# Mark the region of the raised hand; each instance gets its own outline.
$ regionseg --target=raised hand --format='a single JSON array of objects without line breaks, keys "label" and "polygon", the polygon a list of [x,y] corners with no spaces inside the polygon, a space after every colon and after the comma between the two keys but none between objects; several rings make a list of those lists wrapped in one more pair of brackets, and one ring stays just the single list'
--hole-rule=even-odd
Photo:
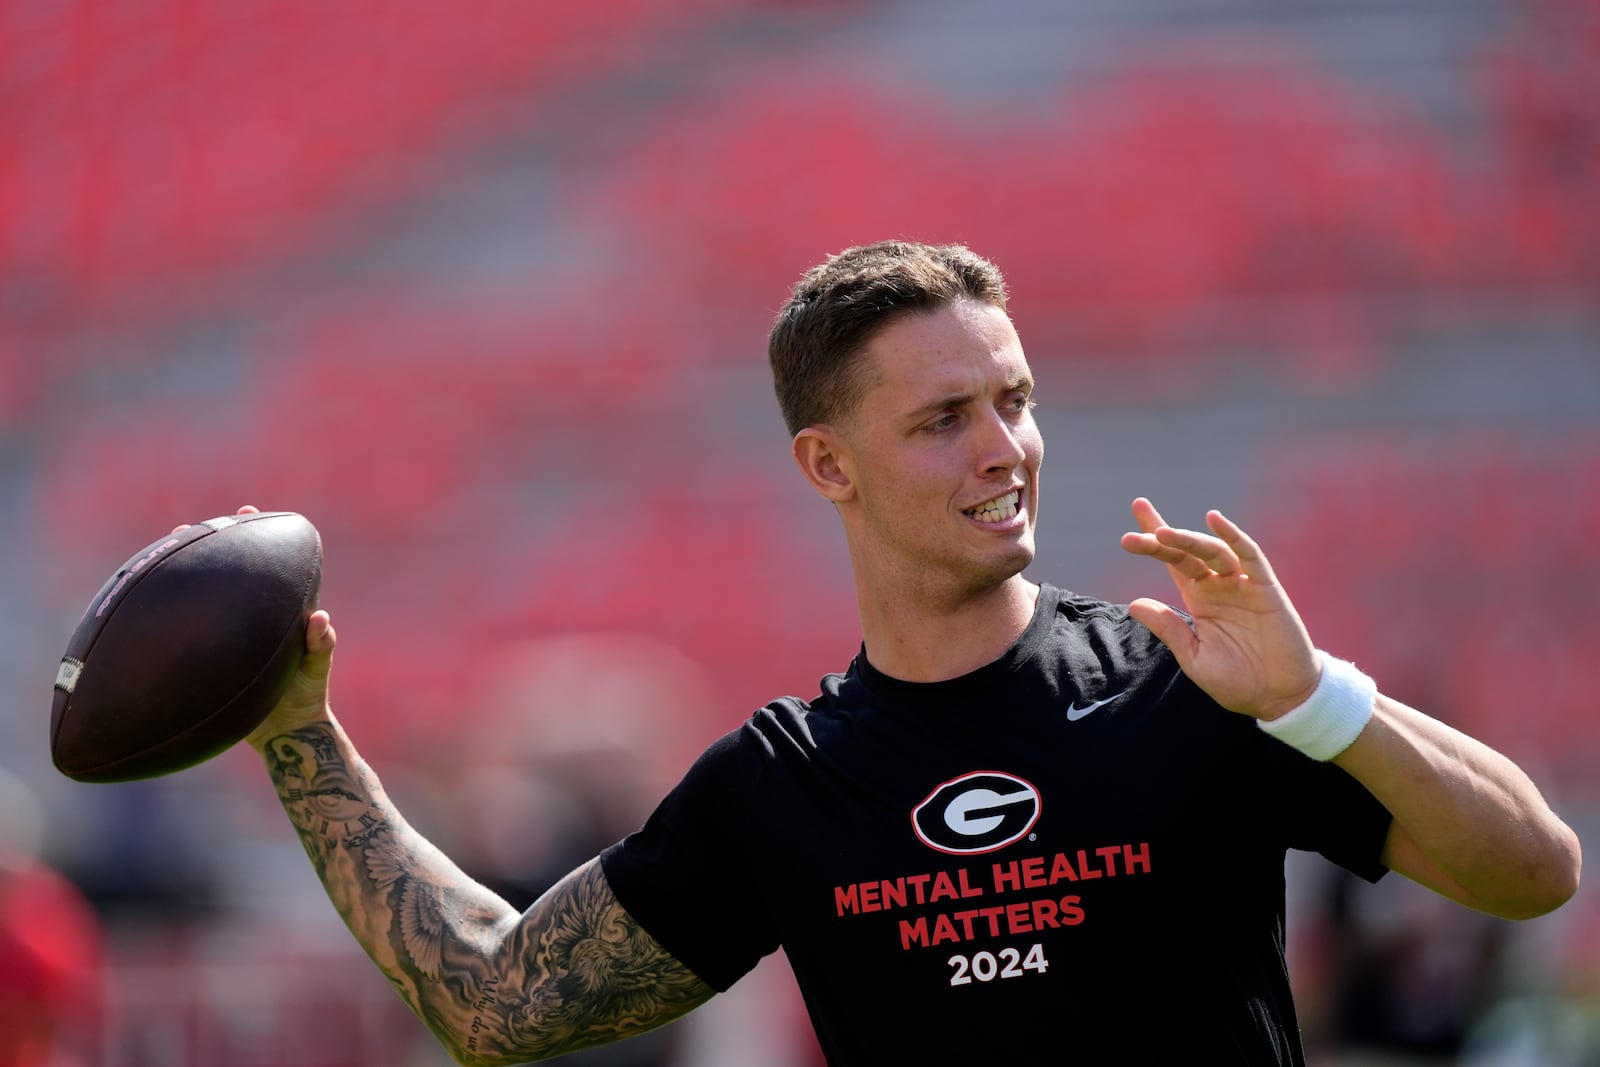
[{"label": "raised hand", "polygon": [[1275,718],[1303,702],[1317,685],[1320,669],[1310,637],[1264,554],[1244,531],[1216,510],[1206,513],[1207,533],[1169,527],[1149,499],[1140,497],[1131,506],[1140,531],[1124,533],[1120,542],[1125,551],[1159,560],[1167,566],[1189,620],[1166,603],[1143,597],[1130,603],[1130,615],[1153,632],[1173,652],[1184,672],[1224,708],[1259,718]]},{"label": "raised hand", "polygon": [[311,614],[306,627],[306,649],[298,669],[285,694],[263,722],[245,740],[252,746],[261,750],[276,736],[299,726],[326,718],[328,705],[328,681],[336,638],[329,613],[320,609]]}]

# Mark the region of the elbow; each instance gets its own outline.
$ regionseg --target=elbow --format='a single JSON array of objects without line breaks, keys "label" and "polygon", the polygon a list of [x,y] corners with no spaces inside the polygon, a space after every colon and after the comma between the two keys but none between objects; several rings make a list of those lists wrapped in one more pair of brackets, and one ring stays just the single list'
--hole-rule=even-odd
[{"label": "elbow", "polygon": [[1545,913],[1552,911],[1564,904],[1576,894],[1581,880],[1582,858],[1581,843],[1574,831],[1562,824],[1563,841],[1553,878],[1550,895]]},{"label": "elbow", "polygon": [[1567,825],[1558,823],[1559,832],[1553,835],[1545,855],[1530,866],[1525,890],[1516,906],[1502,913],[1502,917],[1519,920],[1536,918],[1553,912],[1576,895],[1581,879],[1582,851],[1578,836]]}]

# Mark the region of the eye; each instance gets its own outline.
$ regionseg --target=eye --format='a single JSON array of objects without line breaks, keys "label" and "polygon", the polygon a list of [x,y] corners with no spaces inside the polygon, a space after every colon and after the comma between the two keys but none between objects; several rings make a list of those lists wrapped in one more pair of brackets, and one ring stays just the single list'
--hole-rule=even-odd
[{"label": "eye", "polygon": [[954,412],[948,412],[923,425],[922,430],[929,433],[941,433],[953,428],[959,418]]}]

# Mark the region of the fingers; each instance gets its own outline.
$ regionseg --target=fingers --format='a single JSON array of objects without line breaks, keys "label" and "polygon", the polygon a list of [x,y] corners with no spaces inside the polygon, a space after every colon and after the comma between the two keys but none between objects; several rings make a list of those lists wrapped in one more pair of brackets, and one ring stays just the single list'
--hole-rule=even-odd
[{"label": "fingers", "polygon": [[1121,544],[1124,550],[1132,554],[1148,556],[1166,564],[1176,572],[1188,578],[1199,580],[1215,573],[1200,559],[1178,546],[1164,543],[1160,536],[1160,532],[1179,533],[1164,527],[1159,527],[1156,533],[1126,533],[1122,535]]},{"label": "fingers", "polygon": [[[259,509],[255,506],[246,504],[237,509],[236,514],[252,514],[259,513]],[[185,523],[177,526],[172,530],[173,535],[179,533],[189,528],[192,524]]]},{"label": "fingers", "polygon": [[1205,517],[1210,534],[1175,528],[1166,524],[1149,500],[1142,497],[1133,502],[1133,514],[1142,532],[1124,534],[1120,542],[1125,551],[1158,559],[1185,577],[1197,580],[1215,576],[1228,577],[1240,575],[1263,581],[1274,581],[1270,566],[1256,543],[1238,526],[1217,510],[1210,510]]},{"label": "fingers", "polygon": [[1166,525],[1165,521],[1149,499],[1145,497],[1140,497],[1133,500],[1132,509],[1135,519],[1141,530],[1147,533],[1153,533],[1162,526]]},{"label": "fingers", "polygon": [[1229,576],[1241,573],[1243,569],[1240,559],[1231,546],[1219,537],[1170,527],[1162,527],[1153,534],[1161,544],[1170,550],[1176,550],[1201,563],[1198,576],[1204,577],[1208,573]]},{"label": "fingers", "polygon": [[1207,524],[1231,549],[1242,573],[1258,581],[1276,583],[1275,575],[1268,560],[1255,541],[1237,525],[1217,510],[1207,512]]},{"label": "fingers", "polygon": [[1216,537],[1170,527],[1148,498],[1140,497],[1133,501],[1132,512],[1141,532],[1130,532],[1123,535],[1121,545],[1128,552],[1153,558],[1165,563],[1176,573],[1193,580],[1200,580],[1217,574],[1228,575],[1239,573],[1241,569],[1238,558],[1224,541]]}]

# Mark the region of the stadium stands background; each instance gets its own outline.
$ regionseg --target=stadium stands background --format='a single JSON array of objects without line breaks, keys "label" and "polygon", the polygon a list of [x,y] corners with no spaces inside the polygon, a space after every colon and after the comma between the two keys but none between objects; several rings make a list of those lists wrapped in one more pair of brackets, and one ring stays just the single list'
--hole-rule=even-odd
[{"label": "stadium stands background", "polygon": [[[842,541],[831,513],[794,476],[765,368],[765,330],[794,278],[829,251],[887,236],[966,241],[1007,271],[1049,447],[1036,578],[1113,599],[1166,594],[1166,577],[1119,553],[1130,498],[1146,493],[1182,524],[1219,505],[1259,534],[1321,645],[1362,662],[1391,692],[1487,739],[1527,765],[1587,840],[1593,840],[1600,664],[1600,7],[1594,0],[992,0],[652,0],[321,4],[300,0],[0,0],[0,587],[1,784],[9,783],[12,832],[86,895],[102,938],[101,1002],[70,1022],[82,1064],[182,1067],[446,1062],[337,924],[251,757],[238,751],[175,778],[117,787],[81,787],[50,771],[45,742],[50,677],[83,605],[112,567],[167,528],[252,504],[307,513],[325,537],[324,597],[341,630],[334,703],[408,815],[486,881],[528,893],[635,821],[699,747],[776,693],[809,694],[860,642]],[[1293,962],[1310,1044],[1324,1062],[1565,1062],[1495,1058],[1600,1009],[1600,920],[1591,888],[1556,916],[1527,925],[1481,922],[1396,882],[1348,892],[1321,862],[1291,865]],[[770,1026],[714,1004],[638,1055],[672,1063],[792,1064],[814,1057],[779,962],[737,1000]]]}]

